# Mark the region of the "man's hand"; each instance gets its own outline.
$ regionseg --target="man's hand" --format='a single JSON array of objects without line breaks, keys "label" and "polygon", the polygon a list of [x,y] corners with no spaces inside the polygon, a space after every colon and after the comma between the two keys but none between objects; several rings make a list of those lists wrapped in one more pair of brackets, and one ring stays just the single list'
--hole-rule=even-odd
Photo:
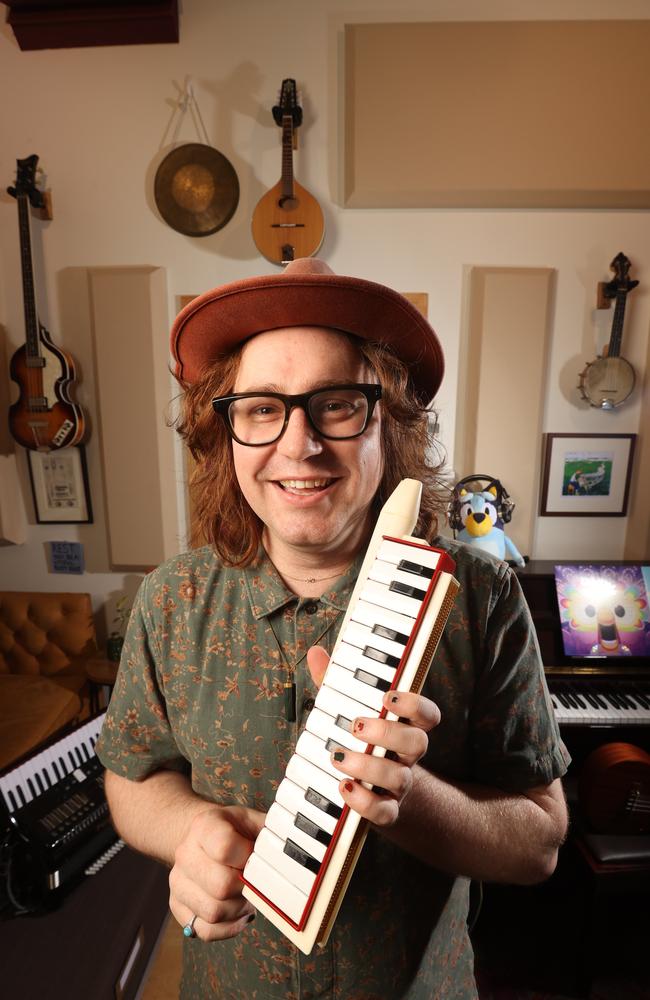
[{"label": "man's hand", "polygon": [[[334,765],[342,772],[341,795],[350,807],[377,826],[392,826],[398,819],[400,805],[411,789],[413,781],[412,768],[426,752],[428,741],[427,733],[440,723],[440,712],[435,702],[414,693],[389,691],[384,695],[384,708],[399,717],[399,721],[361,717],[354,720],[353,736],[369,744],[384,747],[390,754],[384,758],[349,750],[338,752],[332,757]],[[321,685],[329,660],[326,650],[314,646],[308,653],[307,660],[312,678],[317,685]],[[377,790],[366,788],[361,782],[367,782]]]},{"label": "man's hand", "polygon": [[255,810],[234,806],[216,806],[207,806],[192,819],[186,835],[175,851],[175,862],[170,873],[170,910],[181,925],[187,925],[195,914],[194,930],[197,936],[205,941],[225,939],[237,935],[253,917],[255,910],[242,895],[242,885],[239,875],[252,851],[255,838],[264,825],[264,814]]}]

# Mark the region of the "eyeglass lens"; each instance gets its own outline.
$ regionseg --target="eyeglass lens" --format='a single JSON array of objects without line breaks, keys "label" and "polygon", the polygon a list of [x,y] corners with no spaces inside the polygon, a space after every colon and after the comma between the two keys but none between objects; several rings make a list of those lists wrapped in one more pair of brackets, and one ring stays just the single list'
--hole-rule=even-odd
[{"label": "eyeglass lens", "polygon": [[[347,438],[363,432],[368,412],[368,401],[365,395],[355,388],[344,389],[326,389],[313,394],[307,402],[308,413],[316,430],[325,436],[333,438]],[[248,444],[258,444],[271,443],[279,437],[285,424],[285,416],[288,404],[284,400],[270,396],[258,395],[235,400],[229,406],[229,417],[235,436],[241,441]]]}]

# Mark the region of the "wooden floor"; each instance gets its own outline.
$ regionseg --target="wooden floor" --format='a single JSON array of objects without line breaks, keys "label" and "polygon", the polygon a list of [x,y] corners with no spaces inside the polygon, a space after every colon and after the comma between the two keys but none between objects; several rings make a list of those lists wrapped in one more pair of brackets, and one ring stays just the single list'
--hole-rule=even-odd
[{"label": "wooden floor", "polygon": [[181,972],[182,930],[174,918],[169,915],[161,933],[157,947],[144,982],[137,1000],[178,1000]]}]

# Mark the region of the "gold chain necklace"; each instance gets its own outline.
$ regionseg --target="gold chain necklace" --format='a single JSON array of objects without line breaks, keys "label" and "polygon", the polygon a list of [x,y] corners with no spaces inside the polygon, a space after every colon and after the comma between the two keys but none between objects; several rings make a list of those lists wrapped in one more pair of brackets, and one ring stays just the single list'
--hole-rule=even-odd
[{"label": "gold chain necklace", "polygon": [[330,576],[318,577],[300,578],[278,570],[279,575],[298,582],[305,582],[311,584],[318,582],[321,582],[337,578],[345,574],[350,567],[348,566],[344,570]]},{"label": "gold chain necklace", "polygon": [[[296,688],[295,677],[297,668],[307,656],[307,650],[291,665],[277,636],[271,620],[267,617],[267,623],[275,641],[281,658],[286,668],[286,678],[283,684],[284,694],[284,712],[286,720],[291,722],[296,721]],[[334,617],[312,643],[309,648],[317,644],[325,637],[343,612],[337,611]]]}]

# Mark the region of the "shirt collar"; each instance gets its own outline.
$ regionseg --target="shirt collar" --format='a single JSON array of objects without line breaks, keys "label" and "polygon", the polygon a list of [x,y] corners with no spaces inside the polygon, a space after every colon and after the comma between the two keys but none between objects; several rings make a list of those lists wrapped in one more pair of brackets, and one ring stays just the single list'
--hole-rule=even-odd
[{"label": "shirt collar", "polygon": [[[260,619],[273,613],[292,602],[300,602],[300,598],[286,587],[264,549],[260,547],[253,563],[241,570],[245,588],[250,604],[252,616],[256,619]],[[324,592],[319,599],[303,599],[304,604],[309,600],[319,600],[323,605],[342,611],[347,609],[364,555],[360,554],[340,578],[332,581],[332,587]]]}]

